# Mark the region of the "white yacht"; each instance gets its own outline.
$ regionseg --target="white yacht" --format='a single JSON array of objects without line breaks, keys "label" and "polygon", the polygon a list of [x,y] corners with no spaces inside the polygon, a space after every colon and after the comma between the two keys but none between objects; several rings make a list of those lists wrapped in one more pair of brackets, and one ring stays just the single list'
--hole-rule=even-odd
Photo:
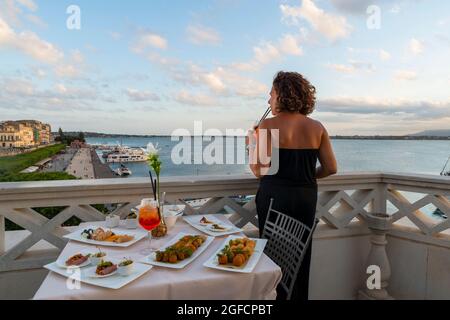
[{"label": "white yacht", "polygon": [[128,168],[122,164],[121,165],[118,169],[115,170],[115,171],[117,175],[122,176],[128,176],[132,175],[132,171]]},{"label": "white yacht", "polygon": [[145,150],[141,148],[118,147],[113,151],[106,155],[106,163],[116,163],[137,162],[143,162],[147,161],[147,154]]}]

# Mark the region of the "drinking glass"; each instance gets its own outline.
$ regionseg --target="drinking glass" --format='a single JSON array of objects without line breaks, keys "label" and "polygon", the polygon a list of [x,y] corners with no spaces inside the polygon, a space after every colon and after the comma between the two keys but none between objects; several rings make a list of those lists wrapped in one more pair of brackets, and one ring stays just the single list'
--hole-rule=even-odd
[{"label": "drinking glass", "polygon": [[151,231],[159,225],[161,221],[160,215],[158,211],[158,205],[157,201],[149,199],[145,199],[141,201],[141,205],[139,209],[138,220],[141,227],[148,231],[148,247],[144,249],[141,253],[145,255],[149,255],[157,249],[151,247],[152,237]]}]

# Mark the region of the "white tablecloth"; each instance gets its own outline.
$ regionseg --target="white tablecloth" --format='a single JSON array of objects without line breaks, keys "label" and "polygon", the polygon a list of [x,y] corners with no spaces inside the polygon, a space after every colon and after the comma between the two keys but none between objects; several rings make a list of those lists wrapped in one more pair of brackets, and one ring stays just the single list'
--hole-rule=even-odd
[{"label": "white tablecloth", "polygon": [[[108,289],[81,283],[81,288],[77,290],[69,290],[66,286],[66,277],[50,272],[35,295],[34,299],[142,299],[161,300],[165,299],[182,300],[186,299],[217,300],[267,300],[276,298],[276,288],[281,278],[281,269],[271,260],[263,254],[259,262],[252,273],[248,274],[223,271],[204,267],[203,263],[211,257],[219,248],[226,237],[218,237],[197,259],[183,269],[178,270],[154,266],[149,272],[119,290]],[[139,252],[148,245],[147,238],[127,248],[120,248],[102,247],[102,251],[111,256],[118,256],[129,257],[136,261],[140,260],[144,256]],[[161,239],[153,239],[153,245],[158,248],[181,232],[199,233],[199,231],[189,225],[181,217],[174,228],[170,230],[168,235]],[[70,241],[61,254],[67,256],[77,253],[90,246],[82,243]],[[102,225],[102,223],[90,223],[87,225]],[[226,219],[218,214],[218,219]]]}]

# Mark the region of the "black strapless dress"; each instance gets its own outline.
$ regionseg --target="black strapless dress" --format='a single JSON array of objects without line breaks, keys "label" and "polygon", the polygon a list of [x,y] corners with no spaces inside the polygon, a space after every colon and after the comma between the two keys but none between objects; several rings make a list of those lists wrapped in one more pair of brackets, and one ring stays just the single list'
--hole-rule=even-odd
[{"label": "black strapless dress", "polygon": [[[255,199],[256,201],[260,233],[262,233],[270,204],[270,200],[274,198],[273,209],[274,209],[299,220],[310,227],[313,225],[316,213],[317,193],[317,184],[315,176],[318,157],[318,149],[285,149],[281,148],[279,151],[279,170],[275,175],[265,176],[261,179],[259,189]],[[296,281],[292,298],[294,300],[308,300],[309,275],[311,252],[311,245],[307,250]],[[282,292],[278,290],[280,299],[284,297]]]}]

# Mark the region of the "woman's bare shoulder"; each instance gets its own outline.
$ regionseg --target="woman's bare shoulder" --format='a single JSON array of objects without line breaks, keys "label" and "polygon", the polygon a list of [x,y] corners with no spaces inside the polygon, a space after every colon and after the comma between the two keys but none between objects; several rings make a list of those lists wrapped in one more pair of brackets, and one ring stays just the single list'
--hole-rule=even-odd
[{"label": "woman's bare shoulder", "polygon": [[315,129],[316,130],[321,132],[322,133],[326,130],[324,126],[320,121],[313,119],[309,117],[305,118],[307,119],[308,125]]},{"label": "woman's bare shoulder", "polygon": [[274,123],[274,118],[268,118],[264,120],[260,123],[259,128],[261,129],[265,129],[263,128],[268,129],[273,128],[275,124]]}]

